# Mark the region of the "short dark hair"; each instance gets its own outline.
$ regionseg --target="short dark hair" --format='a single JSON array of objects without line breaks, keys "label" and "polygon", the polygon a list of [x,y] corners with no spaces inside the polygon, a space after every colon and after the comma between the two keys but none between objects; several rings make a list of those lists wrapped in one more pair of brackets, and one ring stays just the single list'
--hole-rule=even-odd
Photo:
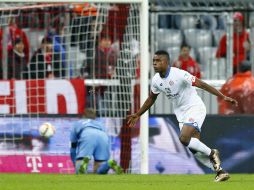
[{"label": "short dark hair", "polygon": [[18,44],[22,42],[23,43],[22,39],[20,38],[16,38],[14,42],[14,45]]},{"label": "short dark hair", "polygon": [[95,119],[96,117],[96,110],[92,108],[86,108],[84,111],[83,117],[90,119]]},{"label": "short dark hair", "polygon": [[50,36],[47,36],[43,37],[43,38],[41,42],[41,44],[46,44],[44,43],[49,44],[47,43],[52,44],[53,43],[52,38],[48,37]]},{"label": "short dark hair", "polygon": [[241,62],[240,65],[240,69],[239,67],[240,72],[243,72],[241,73],[246,72],[251,70],[251,62],[247,60],[245,60]]},{"label": "short dark hair", "polygon": [[167,60],[170,61],[170,57],[168,52],[164,50],[158,50],[154,53],[157,55],[162,55],[166,56]]},{"label": "short dark hair", "polygon": [[183,43],[180,48],[181,50],[186,47],[190,49],[191,49],[191,46],[186,43]]}]

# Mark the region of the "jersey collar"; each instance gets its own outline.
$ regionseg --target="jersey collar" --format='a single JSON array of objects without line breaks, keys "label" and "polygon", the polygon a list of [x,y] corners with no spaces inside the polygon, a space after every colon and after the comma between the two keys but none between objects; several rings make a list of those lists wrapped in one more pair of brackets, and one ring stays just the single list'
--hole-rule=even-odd
[{"label": "jersey collar", "polygon": [[166,74],[164,78],[167,78],[169,75],[171,67],[169,66],[168,66]]}]

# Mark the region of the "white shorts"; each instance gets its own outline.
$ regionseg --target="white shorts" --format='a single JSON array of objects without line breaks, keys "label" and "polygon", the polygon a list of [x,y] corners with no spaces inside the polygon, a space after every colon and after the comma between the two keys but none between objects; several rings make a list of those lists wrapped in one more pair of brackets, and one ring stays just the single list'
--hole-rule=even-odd
[{"label": "white shorts", "polygon": [[200,132],[201,132],[201,128],[203,123],[206,116],[206,107],[203,105],[196,105],[191,107],[181,114],[181,116],[179,116],[179,125],[180,131],[181,131],[184,124],[187,124],[194,127],[195,128]]}]

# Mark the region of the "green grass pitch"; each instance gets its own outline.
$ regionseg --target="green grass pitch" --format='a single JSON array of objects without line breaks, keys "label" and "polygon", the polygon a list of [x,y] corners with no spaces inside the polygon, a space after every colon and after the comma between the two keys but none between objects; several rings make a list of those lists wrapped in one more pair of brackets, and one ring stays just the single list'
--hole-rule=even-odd
[{"label": "green grass pitch", "polygon": [[80,175],[46,174],[0,174],[0,190],[62,190],[66,189],[71,190],[78,190],[82,189],[89,190],[165,190],[229,190],[254,190],[254,174],[231,174],[230,181],[217,183],[213,182],[214,175],[136,175],[132,174],[124,175],[94,175],[90,174],[86,175]]}]

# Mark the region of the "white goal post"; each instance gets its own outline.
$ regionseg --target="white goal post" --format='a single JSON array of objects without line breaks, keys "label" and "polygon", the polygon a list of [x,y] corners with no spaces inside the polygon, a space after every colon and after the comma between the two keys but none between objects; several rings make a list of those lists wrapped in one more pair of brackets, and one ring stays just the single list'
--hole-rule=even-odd
[{"label": "white goal post", "polygon": [[[142,105],[148,96],[148,92],[149,80],[148,76],[149,70],[149,55],[148,46],[149,46],[148,39],[148,35],[149,31],[148,27],[149,19],[148,11],[149,13],[148,0],[86,0],[85,3],[116,3],[120,4],[127,3],[139,4],[140,10],[140,16],[139,14],[140,20],[140,93],[141,91],[140,98],[140,104]],[[140,174],[148,174],[148,136],[149,138],[148,129],[149,129],[148,122],[148,111],[142,115],[141,119],[140,138],[141,149]],[[48,3],[46,4],[55,3],[84,3],[84,1],[82,0],[30,0],[26,1],[18,0],[5,0],[5,3],[17,3],[15,2],[24,3]],[[1,10],[8,9],[8,7],[5,7]]]}]

